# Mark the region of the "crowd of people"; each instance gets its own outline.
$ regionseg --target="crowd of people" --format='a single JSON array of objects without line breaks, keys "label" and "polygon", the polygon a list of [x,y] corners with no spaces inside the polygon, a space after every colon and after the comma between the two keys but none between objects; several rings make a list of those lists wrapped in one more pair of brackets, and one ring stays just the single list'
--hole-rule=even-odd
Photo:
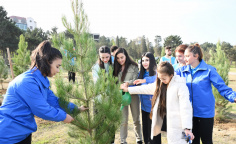
[{"label": "crowd of people", "polygon": [[[131,58],[125,49],[114,46],[110,48],[103,46],[99,48],[98,60],[94,65],[92,69],[93,80],[95,84],[99,77],[98,72],[103,68],[107,74],[109,71],[109,67],[113,66],[113,76],[118,78],[119,83],[121,83],[120,88],[125,92],[130,92],[132,101],[129,106],[124,106],[122,113],[122,120],[120,128],[120,143],[125,144],[128,134],[128,126],[129,108],[131,112],[134,126],[134,131],[137,144],[161,144],[161,131],[167,131],[167,139],[169,144],[183,144],[187,143],[183,136],[188,136],[190,140],[193,140],[193,144],[200,144],[200,140],[204,144],[213,144],[212,136],[215,112],[215,100],[213,94],[211,84],[215,87],[224,98],[231,102],[236,102],[236,92],[227,86],[214,67],[205,63],[203,59],[203,54],[199,44],[189,46],[185,45],[178,46],[175,50],[175,54],[176,58],[172,56],[172,52],[171,47],[165,47],[166,56],[162,57],[157,65],[153,54],[147,51],[140,57],[141,61],[140,68],[136,62]],[[0,143],[13,143],[24,144],[31,143],[31,135],[37,128],[34,118],[34,115],[47,120],[58,121],[63,121],[68,124],[74,119],[62,109],[59,104],[58,99],[49,88],[50,84],[47,77],[51,77],[58,73],[62,60],[62,55],[58,49],[52,47],[48,41],[44,41],[32,52],[31,59],[31,68],[10,82],[2,105],[0,108]],[[76,109],[82,111],[88,110],[83,106],[79,107],[70,102],[68,106],[71,110]],[[142,125],[140,118],[140,109],[142,116]]]}]

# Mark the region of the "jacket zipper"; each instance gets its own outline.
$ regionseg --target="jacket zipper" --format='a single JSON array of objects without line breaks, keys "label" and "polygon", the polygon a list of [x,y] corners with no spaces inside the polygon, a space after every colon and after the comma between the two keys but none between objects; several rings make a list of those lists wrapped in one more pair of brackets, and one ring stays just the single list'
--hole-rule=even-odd
[{"label": "jacket zipper", "polygon": [[[192,77],[191,83],[191,87],[192,99],[192,108],[193,106],[193,90],[192,85],[193,81],[193,77],[196,72],[192,75],[191,73],[191,79]],[[192,109],[193,111],[194,114],[194,109]]]}]

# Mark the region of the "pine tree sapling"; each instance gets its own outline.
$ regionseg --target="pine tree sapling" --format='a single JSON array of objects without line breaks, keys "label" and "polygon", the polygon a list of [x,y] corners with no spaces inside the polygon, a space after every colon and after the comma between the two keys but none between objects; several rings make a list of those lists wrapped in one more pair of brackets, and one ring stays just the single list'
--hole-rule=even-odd
[{"label": "pine tree sapling", "polygon": [[0,81],[2,88],[1,89],[5,88],[3,86],[3,81],[8,78],[8,66],[6,65],[4,60],[2,56],[0,56]]},{"label": "pine tree sapling", "polygon": [[[87,16],[84,11],[83,4],[78,2],[78,0],[72,0],[72,9],[74,16],[74,26],[68,22],[65,16],[62,19],[63,25],[66,27],[67,31],[73,35],[73,39],[67,39],[64,34],[54,35],[52,39],[54,47],[58,48],[63,54],[62,68],[65,70],[70,71],[72,67],[70,63],[71,61],[71,57],[76,57],[75,63],[73,67],[74,71],[78,74],[78,80],[74,85],[64,80],[62,76],[58,76],[55,81],[57,94],[60,98],[60,105],[68,112],[72,112],[72,115],[75,120],[73,120],[69,135],[74,138],[69,141],[74,143],[97,144],[109,144],[113,138],[117,129],[120,125],[121,119],[120,105],[121,107],[121,95],[119,91],[119,85],[117,85],[117,78],[114,78],[113,75],[112,68],[109,69],[109,74],[105,73],[105,70],[101,70],[98,75],[100,76],[95,84],[92,79],[91,70],[96,61],[98,56],[96,50],[95,43],[88,30],[89,26]],[[78,105],[84,105],[90,108],[88,111],[81,113],[77,109],[73,110],[67,109],[67,101],[72,101]],[[94,114],[94,108],[98,112]],[[68,54],[65,54],[65,49]]]},{"label": "pine tree sapling", "polygon": [[14,75],[16,76],[24,72],[29,68],[31,60],[30,62],[30,52],[31,51],[27,50],[28,44],[25,40],[25,37],[22,35],[20,35],[20,42],[19,40],[18,48],[12,59],[13,61],[13,67]]},{"label": "pine tree sapling", "polygon": [[[230,65],[229,61],[226,56],[224,52],[221,48],[221,44],[220,41],[218,41],[216,51],[216,53],[211,50],[210,49],[210,53],[211,57],[209,61],[209,64],[213,65],[216,69],[219,75],[221,76],[227,86],[228,84],[228,73],[230,69]],[[215,107],[216,114],[215,119],[220,121],[224,121],[226,118],[230,118],[226,116],[229,114],[231,107],[229,106],[228,105],[229,102],[222,96],[220,94],[215,87],[212,88],[215,99]]]}]

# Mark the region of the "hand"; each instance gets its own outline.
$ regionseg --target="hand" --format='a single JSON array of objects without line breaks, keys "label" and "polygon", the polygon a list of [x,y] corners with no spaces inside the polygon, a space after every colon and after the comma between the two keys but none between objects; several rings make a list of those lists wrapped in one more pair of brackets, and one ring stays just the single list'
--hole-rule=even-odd
[{"label": "hand", "polygon": [[143,83],[146,83],[146,79],[138,79],[134,81],[133,84],[136,85]]},{"label": "hand", "polygon": [[124,90],[122,91],[124,92],[128,92],[128,86],[124,84],[121,84],[120,89]]},{"label": "hand", "polygon": [[236,97],[234,101],[236,104]]},{"label": "hand", "polygon": [[124,83],[120,85],[120,89],[124,89],[124,88],[129,86],[128,82]]},{"label": "hand", "polygon": [[190,136],[190,140],[193,140],[194,139],[194,135],[193,134],[190,130],[186,129],[185,131],[185,135],[188,136]]},{"label": "hand", "polygon": [[123,92],[128,92],[128,87],[125,87],[121,90],[123,90]]},{"label": "hand", "polygon": [[62,122],[66,123],[70,123],[75,120],[68,114],[66,116],[66,119]]},{"label": "hand", "polygon": [[130,86],[129,85],[129,84],[130,83],[126,82],[122,84],[126,87]]},{"label": "hand", "polygon": [[121,84],[120,87],[120,89],[123,89],[125,87],[124,84]]},{"label": "hand", "polygon": [[88,108],[85,106],[80,106],[82,107],[78,107],[81,112],[82,112],[89,109],[90,108]]}]

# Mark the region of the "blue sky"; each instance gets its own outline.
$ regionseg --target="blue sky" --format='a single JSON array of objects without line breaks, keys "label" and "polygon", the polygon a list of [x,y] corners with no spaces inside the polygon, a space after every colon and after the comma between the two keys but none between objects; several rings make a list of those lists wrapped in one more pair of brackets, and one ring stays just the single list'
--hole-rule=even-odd
[{"label": "blue sky", "polygon": [[[236,11],[235,7],[236,5],[236,0],[84,0],[84,9],[88,16],[90,24],[90,31],[93,33],[99,33],[108,37],[115,36],[122,36],[128,39],[134,39],[139,36],[145,35],[151,41],[153,41],[155,35],[160,35],[164,38],[170,35],[179,35],[184,43],[197,42],[201,43],[208,42],[217,43],[218,40],[229,42],[233,45],[236,45],[236,17],[235,19]],[[37,22],[37,26],[45,30],[49,30],[54,26],[58,27],[60,32],[66,29],[62,25],[61,19],[62,15],[66,15],[68,18],[72,18],[72,13],[70,5],[70,0],[0,0],[0,5],[3,6],[8,13],[8,16],[13,16],[32,17]]]}]

